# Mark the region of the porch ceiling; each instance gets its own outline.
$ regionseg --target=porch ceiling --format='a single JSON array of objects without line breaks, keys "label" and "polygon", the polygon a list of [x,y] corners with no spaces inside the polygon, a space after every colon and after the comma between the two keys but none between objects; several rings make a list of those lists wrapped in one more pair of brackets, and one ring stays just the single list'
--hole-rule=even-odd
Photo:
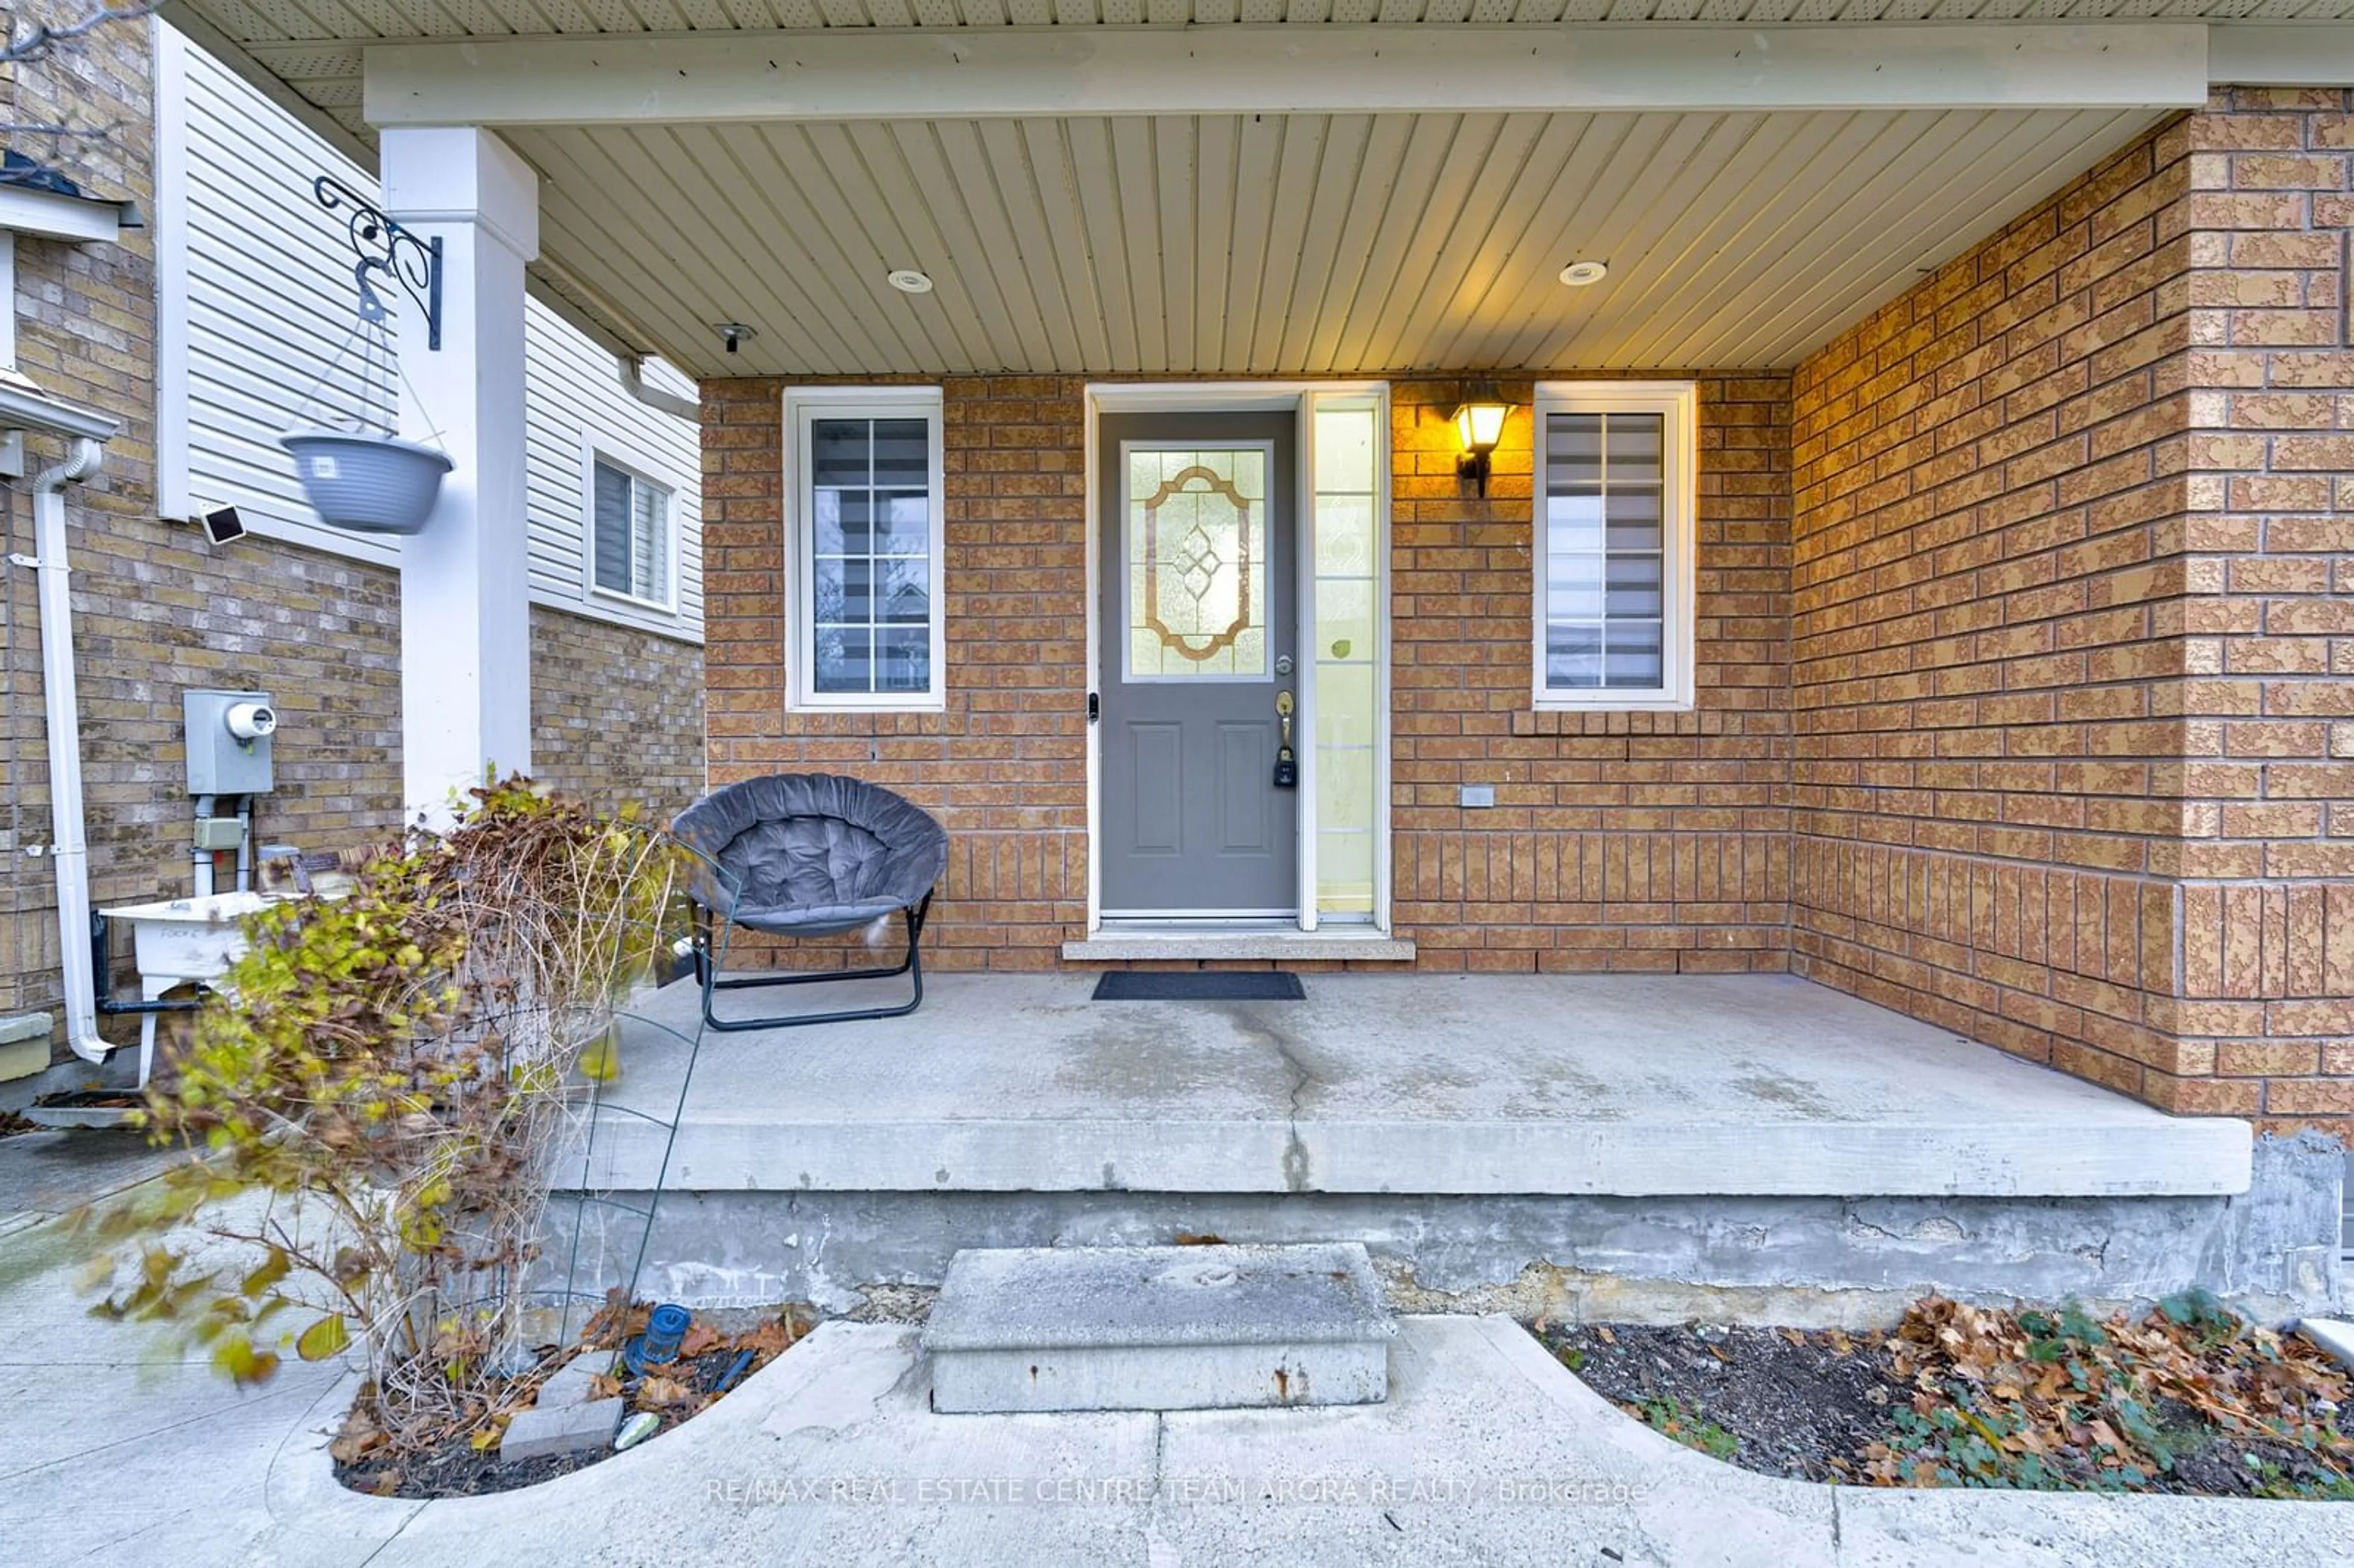
[{"label": "porch ceiling", "polygon": [[[1143,374],[1367,374],[1442,368],[1654,368],[1782,366],[2216,81],[2354,80],[2353,0],[170,0],[164,14],[359,158],[371,156],[368,105],[387,123],[494,125],[541,169],[546,220],[534,291],[619,350],[661,354],[692,372],[812,376],[1008,370]],[[1610,280],[1581,292],[1553,281],[1573,258],[1606,260]],[[939,291],[912,301],[885,288],[887,268],[921,268]],[[737,320],[758,329],[739,355],[721,355],[712,323]]]},{"label": "porch ceiling", "polygon": [[[1727,113],[1209,115],[516,128],[504,132],[544,175],[541,281],[694,373],[826,376],[1001,370],[1161,374],[1368,374],[1454,367],[1616,369],[1783,366],[2154,122],[2147,109]],[[1609,279],[1593,289],[1564,288],[1556,274],[1578,257],[1607,260]],[[926,270],[937,291],[910,298],[884,281],[897,266]],[[759,335],[725,357],[710,323],[748,322]]]}]

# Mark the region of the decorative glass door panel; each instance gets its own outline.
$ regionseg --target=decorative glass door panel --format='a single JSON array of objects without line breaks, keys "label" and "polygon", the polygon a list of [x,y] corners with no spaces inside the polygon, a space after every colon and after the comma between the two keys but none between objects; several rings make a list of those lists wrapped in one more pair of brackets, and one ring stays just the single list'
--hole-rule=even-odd
[{"label": "decorative glass door panel", "polygon": [[1124,519],[1125,655],[1120,673],[1126,681],[1268,680],[1268,590],[1270,576],[1268,473],[1273,455],[1269,443],[1122,448],[1126,480]]},{"label": "decorative glass door panel", "polygon": [[[1106,414],[1097,426],[1107,480],[1100,487],[1100,894],[1108,917],[1210,919],[1295,917],[1299,910],[1297,754],[1310,739],[1289,732],[1302,678],[1298,663],[1297,416],[1288,411]],[[1292,747],[1290,783],[1279,782],[1285,746]]]}]

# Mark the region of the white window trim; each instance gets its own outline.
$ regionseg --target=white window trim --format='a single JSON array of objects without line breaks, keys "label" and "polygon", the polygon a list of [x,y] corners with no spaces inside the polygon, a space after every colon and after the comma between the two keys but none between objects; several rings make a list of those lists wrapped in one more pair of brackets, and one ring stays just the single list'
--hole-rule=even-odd
[{"label": "white window trim", "polygon": [[[191,401],[188,387],[190,341],[188,260],[189,193],[186,40],[176,28],[158,18],[150,28],[155,127],[153,184],[155,200],[154,270],[157,423],[156,429],[157,512],[165,520],[190,518],[197,510],[192,500]],[[13,327],[7,364],[15,364]]]},{"label": "white window trim", "polygon": [[[944,419],[944,391],[938,386],[841,386],[789,388],[784,397],[785,578],[789,616],[789,711],[944,712],[947,691]],[[929,690],[926,692],[832,693],[814,690],[814,612],[807,478],[811,469],[811,427],[816,418],[905,418],[918,417],[927,421],[929,488]]]},{"label": "white window trim", "polygon": [[[674,616],[678,611],[682,552],[677,486],[617,450],[617,443],[585,433],[581,444],[581,563],[584,597],[590,602],[604,600]],[[597,534],[595,470],[599,464],[627,473],[634,483],[646,485],[662,495],[664,518],[665,598],[652,599],[599,586],[596,579]]]},{"label": "white window trim", "polygon": [[[1690,711],[1695,706],[1696,609],[1695,525],[1697,478],[1696,384],[1690,382],[1606,381],[1537,383],[1532,408],[1532,457],[1531,563],[1532,611],[1532,702],[1537,711]],[[1661,413],[1667,423],[1663,444],[1662,684],[1649,688],[1620,687],[1564,691],[1548,688],[1544,680],[1547,622],[1545,419],[1552,413]]]}]

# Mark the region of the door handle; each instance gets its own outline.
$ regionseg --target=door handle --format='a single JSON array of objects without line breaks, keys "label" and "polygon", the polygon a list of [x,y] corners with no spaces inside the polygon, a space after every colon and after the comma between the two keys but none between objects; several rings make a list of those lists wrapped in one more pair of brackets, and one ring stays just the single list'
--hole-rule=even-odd
[{"label": "door handle", "polygon": [[1278,692],[1276,705],[1279,723],[1279,747],[1274,768],[1273,786],[1279,789],[1297,789],[1299,781],[1299,767],[1292,741],[1293,716],[1295,706],[1293,694],[1288,689]]}]

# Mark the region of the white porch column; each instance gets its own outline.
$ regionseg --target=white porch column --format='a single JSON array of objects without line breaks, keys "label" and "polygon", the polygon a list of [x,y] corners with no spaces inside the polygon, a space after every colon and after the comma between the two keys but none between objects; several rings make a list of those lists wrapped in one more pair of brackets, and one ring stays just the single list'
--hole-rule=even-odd
[{"label": "white porch column", "polygon": [[525,404],[525,264],[537,255],[537,176],[496,134],[475,128],[388,128],[380,135],[383,206],[390,217],[422,238],[441,239],[440,349],[429,351],[423,311],[399,297],[398,362],[406,382],[401,416],[403,436],[441,446],[455,461],[426,530],[401,542],[403,773],[406,812],[443,820],[450,791],[470,789],[492,765],[502,773],[531,767]]}]

